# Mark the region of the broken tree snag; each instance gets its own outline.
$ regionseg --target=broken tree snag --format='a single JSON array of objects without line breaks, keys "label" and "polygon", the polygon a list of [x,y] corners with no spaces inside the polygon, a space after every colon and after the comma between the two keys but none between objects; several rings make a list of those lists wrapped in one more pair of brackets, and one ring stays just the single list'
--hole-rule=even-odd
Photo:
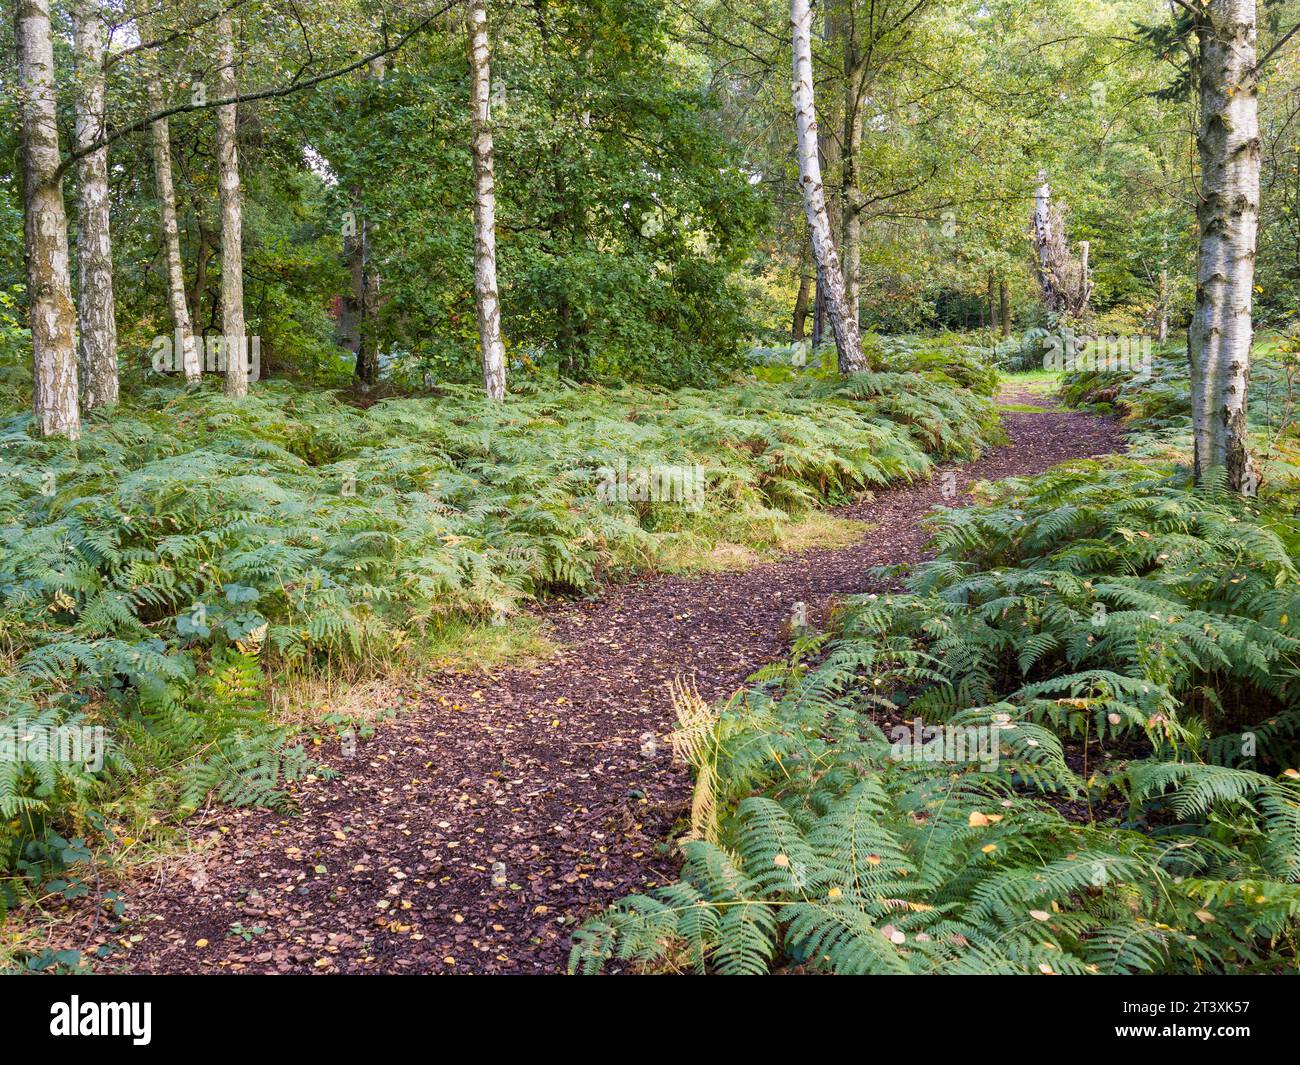
[{"label": "broken tree snag", "polygon": [[1063,215],[1052,201],[1052,192],[1044,174],[1040,174],[1031,221],[1031,233],[1035,248],[1037,276],[1045,308],[1049,314],[1063,314],[1075,319],[1085,319],[1088,315],[1092,286],[1088,269],[1089,242],[1080,242],[1081,255],[1078,259],[1070,252],[1066,238]]},{"label": "broken tree snag", "polygon": [[1231,489],[1253,495],[1258,481],[1248,450],[1246,415],[1252,336],[1252,295],[1259,207],[1260,165],[1257,88],[1254,72],[1256,61],[1256,0],[1211,0],[1201,8],[1197,18],[1200,121],[1197,139],[1202,191],[1197,209],[1199,235],[1196,304],[1188,339],[1192,402],[1195,477],[1199,480],[1221,466]]},{"label": "broken tree snag", "polygon": [[791,0],[791,17],[793,48],[793,98],[796,121],[801,184],[814,255],[819,273],[818,291],[824,302],[835,338],[840,373],[849,374],[867,369],[861,349],[858,323],[851,313],[847,299],[839,259],[832,239],[818,152],[811,51],[811,31],[812,13],[810,0]]},{"label": "broken tree snag", "polygon": [[1050,187],[1041,175],[1035,198],[1035,204],[1031,220],[1032,232],[1037,258],[1037,275],[1045,309],[1050,313],[1060,313],[1061,303],[1052,262],[1052,250],[1054,243],[1051,209],[1051,194]]}]

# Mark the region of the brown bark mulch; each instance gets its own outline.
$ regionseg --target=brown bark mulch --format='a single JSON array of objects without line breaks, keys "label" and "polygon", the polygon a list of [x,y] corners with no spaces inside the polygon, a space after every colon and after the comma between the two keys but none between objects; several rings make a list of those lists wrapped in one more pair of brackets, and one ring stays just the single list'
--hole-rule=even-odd
[{"label": "brown bark mulch", "polygon": [[[939,478],[891,489],[839,513],[868,523],[862,542],[844,549],[818,550],[742,572],[638,579],[586,601],[555,603],[542,610],[563,649],[536,669],[507,668],[489,677],[449,674],[430,677],[418,707],[383,727],[350,758],[330,743],[316,753],[342,775],[297,786],[298,816],[216,808],[194,819],[188,832],[205,846],[152,880],[127,888],[125,926],[93,940],[125,944],[100,970],[148,973],[293,972],[333,973],[556,972],[565,969],[571,930],[595,909],[626,894],[672,880],[676,864],[665,841],[686,807],[690,780],[672,761],[665,737],[674,719],[665,686],[678,675],[690,675],[707,700],[730,694],[755,669],[784,652],[793,605],[803,601],[814,619],[836,598],[869,590],[868,567],[924,558],[923,514],[945,502]],[[1036,473],[1062,460],[1118,451],[1121,432],[1116,422],[1055,409],[1049,413],[1006,412],[1010,444],[953,471],[961,496],[973,481]],[[1044,406],[1041,396],[1007,395],[1005,400]]]}]

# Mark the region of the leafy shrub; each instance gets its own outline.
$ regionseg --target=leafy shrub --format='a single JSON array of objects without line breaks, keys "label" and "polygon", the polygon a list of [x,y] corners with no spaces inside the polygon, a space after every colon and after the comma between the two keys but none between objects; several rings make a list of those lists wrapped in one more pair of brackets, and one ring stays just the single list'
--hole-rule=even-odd
[{"label": "leafy shrub", "polygon": [[894,371],[924,373],[936,380],[968,389],[980,395],[991,396],[997,391],[999,376],[997,366],[990,349],[956,335],[945,335],[917,340],[901,337],[870,337],[866,351],[873,368],[888,368]]},{"label": "leafy shrub", "polygon": [[[1120,372],[1090,368],[1062,375],[1060,393],[1066,405],[1120,413],[1131,428],[1130,452],[1139,456],[1189,467],[1192,457],[1190,375],[1186,354],[1171,347],[1155,353],[1149,365]],[[1297,379],[1300,363],[1292,349],[1298,346],[1294,338],[1284,337],[1281,342],[1257,342],[1252,359],[1248,420],[1251,450],[1262,473],[1260,495],[1271,496],[1278,507],[1293,506],[1300,491],[1300,424],[1297,420]]]},{"label": "leafy shrub", "polygon": [[[929,337],[884,337],[868,333],[862,336],[863,352],[871,371],[919,374],[935,384],[967,390],[988,398],[996,392],[999,378],[995,363],[991,360],[989,351],[955,336]],[[837,356],[833,343],[824,344],[813,350],[810,343],[794,343],[753,349],[750,353],[750,368],[759,379],[768,382],[784,382],[807,376],[830,380],[838,378]]]},{"label": "leafy shrub", "polygon": [[[1188,426],[1191,417],[1190,372],[1185,351],[1169,347],[1155,350],[1148,367],[1138,366],[1122,371],[1091,367],[1062,374],[1060,392],[1067,405],[1077,407],[1101,407],[1122,412],[1139,432],[1150,432]],[[1292,421],[1295,385],[1287,354],[1270,345],[1261,345],[1256,348],[1252,363],[1248,412],[1253,425],[1277,427]]]}]

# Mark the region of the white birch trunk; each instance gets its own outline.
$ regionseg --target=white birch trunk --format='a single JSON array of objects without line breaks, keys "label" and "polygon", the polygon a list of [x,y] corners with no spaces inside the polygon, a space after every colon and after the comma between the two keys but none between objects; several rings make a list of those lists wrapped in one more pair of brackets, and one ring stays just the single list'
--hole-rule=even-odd
[{"label": "white birch trunk", "polygon": [[490,399],[504,400],[506,381],[505,355],[501,332],[500,309],[497,281],[495,219],[496,212],[491,105],[490,54],[485,0],[470,0],[469,49],[474,138],[473,143],[475,184],[474,223],[474,258],[477,313],[485,389]]},{"label": "white birch trunk", "polygon": [[1253,71],[1256,61],[1256,0],[1209,0],[1198,21],[1200,106],[1198,145],[1202,192],[1198,206],[1199,242],[1196,306],[1189,334],[1195,473],[1199,480],[1211,470],[1223,466],[1231,489],[1253,494],[1257,479],[1248,450],[1246,412],[1252,338],[1252,297],[1259,207],[1260,161],[1257,88]]},{"label": "white birch trunk", "polygon": [[[168,297],[175,337],[179,342],[181,351],[174,353],[180,357],[186,380],[195,383],[201,378],[202,362],[193,333],[186,297],[171,163],[169,121],[164,118],[151,123],[152,149],[167,272]],[[151,74],[148,86],[149,106],[155,113],[165,107],[161,83],[156,75]]]},{"label": "white birch trunk", "polygon": [[[108,151],[106,146],[82,156],[77,165],[79,192],[77,242],[78,277],[77,298],[81,400],[87,410],[119,401],[119,386],[107,161]],[[105,133],[105,82],[104,59],[107,32],[96,0],[76,0],[73,6],[74,42],[78,88],[75,112],[75,141],[79,151],[95,143]]]},{"label": "white birch trunk", "polygon": [[55,75],[49,0],[17,0],[15,7],[15,38],[24,184],[24,233],[33,356],[33,401],[35,421],[43,435],[77,437],[80,431],[75,316],[71,293],[67,223],[61,185],[57,173],[60,162],[56,108]]},{"label": "white birch trunk", "polygon": [[[236,398],[246,396],[248,389],[248,342],[245,331],[242,273],[242,212],[237,144],[237,104],[217,107],[217,144],[219,195],[221,218],[221,269],[222,349],[225,359],[225,394]],[[238,96],[232,19],[226,11],[216,22],[218,93],[222,99]]]},{"label": "white birch trunk", "polygon": [[791,18],[793,45],[793,99],[796,120],[801,181],[814,254],[821,273],[821,286],[835,339],[840,372],[845,375],[866,369],[861,347],[858,324],[849,309],[839,259],[832,238],[822,179],[818,149],[811,52],[811,30],[812,14],[810,0],[791,0]]}]

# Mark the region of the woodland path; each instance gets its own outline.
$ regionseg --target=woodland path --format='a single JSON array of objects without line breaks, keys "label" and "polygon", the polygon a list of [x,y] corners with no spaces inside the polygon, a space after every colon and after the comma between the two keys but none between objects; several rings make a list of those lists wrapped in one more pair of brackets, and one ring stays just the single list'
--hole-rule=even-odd
[{"label": "woodland path", "polygon": [[[556,972],[565,969],[571,929],[601,904],[673,878],[675,864],[663,841],[688,804],[689,782],[663,738],[673,721],[666,685],[679,674],[693,675],[701,694],[710,700],[733,692],[753,670],[784,653],[793,603],[804,601],[815,625],[837,597],[870,590],[867,568],[924,558],[923,514],[943,502],[939,476],[930,482],[894,488],[836,513],[865,522],[862,542],[846,548],[817,550],[741,572],[638,579],[588,600],[556,604],[542,610],[562,650],[533,669],[509,668],[488,676],[446,674],[430,677],[419,706],[378,729],[348,761],[328,745],[316,753],[343,775],[298,786],[299,816],[216,808],[193,821],[194,852],[126,892],[128,926],[107,937],[104,925],[82,947],[125,940],[129,948],[100,964],[101,970],[155,973],[288,972]],[[1060,461],[1117,451],[1121,434],[1115,422],[1053,408],[1049,413],[1004,412],[1010,443],[954,470],[960,499],[971,482],[1039,472]],[[1002,401],[1048,407],[1041,395],[1004,394]],[[641,737],[651,731],[660,737],[652,757],[643,756]],[[494,887],[493,864],[504,864],[504,883]],[[232,925],[263,932],[232,935]]]}]

